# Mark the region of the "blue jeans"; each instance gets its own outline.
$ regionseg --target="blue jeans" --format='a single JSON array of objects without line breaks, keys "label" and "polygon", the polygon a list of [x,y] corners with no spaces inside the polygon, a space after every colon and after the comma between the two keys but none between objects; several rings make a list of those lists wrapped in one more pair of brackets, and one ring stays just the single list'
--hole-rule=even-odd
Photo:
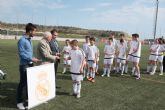
[{"label": "blue jeans", "polygon": [[27,73],[26,68],[30,67],[27,65],[20,65],[19,68],[20,76],[20,80],[17,90],[17,103],[20,103],[24,101],[22,97],[23,95],[23,91],[25,90],[26,95],[26,99],[28,99],[27,86]]}]

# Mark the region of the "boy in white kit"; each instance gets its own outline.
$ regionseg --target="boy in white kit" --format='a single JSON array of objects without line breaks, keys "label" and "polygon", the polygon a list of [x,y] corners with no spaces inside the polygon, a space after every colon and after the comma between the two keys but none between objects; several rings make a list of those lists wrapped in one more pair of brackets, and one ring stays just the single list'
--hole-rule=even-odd
[{"label": "boy in white kit", "polygon": [[156,70],[157,65],[158,53],[160,49],[160,45],[158,39],[156,39],[154,43],[150,48],[150,53],[149,60],[147,68],[147,73],[151,73],[149,74],[154,75]]},{"label": "boy in white kit", "polygon": [[71,63],[71,60],[68,60],[70,49],[71,51],[70,40],[67,39],[65,42],[66,45],[64,47],[62,51],[64,55],[64,64],[63,73],[62,71],[63,75],[66,71],[67,67],[70,67]]},{"label": "boy in white kit", "polygon": [[[90,36],[86,36],[85,39],[85,44],[84,42],[82,48],[85,53],[85,57],[87,54],[87,49],[90,44],[90,40],[89,42]],[[88,67],[87,63],[85,63],[84,68],[83,74],[84,74],[83,76],[85,79],[86,75],[86,74],[88,70],[87,71]],[[86,62],[87,62],[87,61],[86,60]]]},{"label": "boy in white kit", "polygon": [[105,54],[104,59],[104,73],[102,75],[103,78],[107,73],[107,77],[110,77],[111,66],[112,66],[115,53],[115,47],[113,43],[113,39],[111,38],[108,39],[108,44],[105,45],[104,50],[104,56]]},{"label": "boy in white kit", "polygon": [[128,55],[127,60],[125,67],[125,71],[127,74],[128,70],[128,61],[133,62],[133,67],[135,67],[135,71],[137,74],[137,75],[136,79],[140,79],[140,70],[139,63],[141,55],[141,42],[139,40],[139,35],[137,34],[132,34],[132,36],[133,42],[132,40],[130,50]]},{"label": "boy in white kit", "polygon": [[160,48],[158,52],[158,60],[157,60],[160,66],[160,74],[158,75],[163,75],[163,53],[165,50],[163,43],[163,39],[161,38],[158,39],[160,46]]},{"label": "boy in white kit", "polygon": [[[115,37],[115,33],[113,32],[112,31],[109,35],[109,38],[112,38],[113,41],[112,42],[115,48],[116,51],[117,48],[117,40],[113,37]],[[113,70],[116,71],[117,65],[117,57],[116,52],[114,56],[113,67],[114,65]]]},{"label": "boy in white kit", "polygon": [[96,66],[96,70],[95,70],[97,75],[99,75],[98,68],[99,70],[99,62],[100,58],[99,60],[100,54],[98,46],[97,48],[97,55]]},{"label": "boy in white kit", "polygon": [[117,69],[117,74],[121,69],[121,75],[123,75],[126,61],[126,54],[128,47],[127,49],[127,45],[125,45],[124,39],[120,39],[120,43],[118,45],[117,52],[118,50],[117,54],[118,52],[117,61],[117,66],[118,64]]},{"label": "boy in white kit", "polygon": [[73,95],[77,97],[78,98],[80,98],[81,88],[81,82],[83,79],[83,69],[85,61],[85,58],[84,53],[78,46],[78,41],[76,40],[72,40],[71,42],[71,46],[72,48],[69,53],[69,59],[71,59],[71,65],[70,70],[73,83]]},{"label": "boy in white kit", "polygon": [[89,45],[87,50],[87,54],[86,58],[87,56],[88,68],[87,79],[92,82],[94,83],[96,81],[94,79],[95,77],[96,63],[98,55],[98,51],[96,46],[95,45],[95,39],[96,38],[92,37],[90,39],[90,45]]}]

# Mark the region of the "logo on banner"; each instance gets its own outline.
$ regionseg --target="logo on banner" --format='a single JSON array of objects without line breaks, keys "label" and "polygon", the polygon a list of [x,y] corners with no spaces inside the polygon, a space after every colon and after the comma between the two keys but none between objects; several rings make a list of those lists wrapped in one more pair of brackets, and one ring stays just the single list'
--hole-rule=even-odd
[{"label": "logo on banner", "polygon": [[48,79],[48,75],[47,74],[49,73],[45,72],[40,72],[39,74],[38,72],[37,79],[38,81],[37,82],[35,90],[36,95],[37,99],[41,101],[44,100],[49,96],[50,92],[50,83]]}]

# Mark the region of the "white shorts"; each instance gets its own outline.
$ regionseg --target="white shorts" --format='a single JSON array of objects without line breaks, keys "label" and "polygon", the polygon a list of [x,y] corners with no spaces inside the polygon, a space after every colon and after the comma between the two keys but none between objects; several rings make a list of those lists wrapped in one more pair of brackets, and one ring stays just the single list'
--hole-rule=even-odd
[{"label": "white shorts", "polygon": [[107,65],[105,64],[110,65],[114,64],[113,63],[114,58],[112,58],[108,59],[104,58],[104,64]]},{"label": "white shorts", "polygon": [[88,60],[88,67],[91,68],[96,68],[96,62],[95,64],[93,60]]},{"label": "white shorts", "polygon": [[163,62],[163,55],[162,55],[158,56],[157,62],[158,61],[159,62]]},{"label": "white shorts", "polygon": [[80,72],[81,75],[76,75],[71,73],[71,77],[73,81],[82,81],[83,80],[83,76]]},{"label": "white shorts", "polygon": [[127,60],[127,61],[139,63],[140,59],[140,57],[132,56],[133,55],[128,55]]},{"label": "white shorts", "polygon": [[120,63],[125,64],[126,63],[126,59],[118,58],[117,59],[117,63]]},{"label": "white shorts", "polygon": [[157,61],[158,57],[157,55],[150,55],[149,58],[150,61]]},{"label": "white shorts", "polygon": [[65,60],[63,61],[65,65],[71,65],[71,60]]}]

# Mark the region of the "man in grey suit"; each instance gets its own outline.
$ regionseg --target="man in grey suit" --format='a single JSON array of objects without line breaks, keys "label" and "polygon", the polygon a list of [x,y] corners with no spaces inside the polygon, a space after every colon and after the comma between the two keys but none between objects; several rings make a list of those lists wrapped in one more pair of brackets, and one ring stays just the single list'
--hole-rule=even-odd
[{"label": "man in grey suit", "polygon": [[38,44],[37,51],[37,55],[38,59],[42,60],[41,64],[50,63],[56,62],[57,59],[58,61],[59,57],[60,56],[53,55],[53,52],[52,52],[49,44],[52,38],[52,36],[50,32],[45,32],[44,35],[43,39],[40,40]]},{"label": "man in grey suit", "polygon": [[[53,55],[59,56],[60,57],[61,56],[60,52],[60,48],[58,43],[56,39],[58,35],[58,33],[56,29],[53,29],[51,32],[52,36],[52,40],[50,42],[50,47],[53,53]],[[59,59],[55,61],[55,76],[57,73],[58,67],[58,63],[60,63],[60,59]]]}]

